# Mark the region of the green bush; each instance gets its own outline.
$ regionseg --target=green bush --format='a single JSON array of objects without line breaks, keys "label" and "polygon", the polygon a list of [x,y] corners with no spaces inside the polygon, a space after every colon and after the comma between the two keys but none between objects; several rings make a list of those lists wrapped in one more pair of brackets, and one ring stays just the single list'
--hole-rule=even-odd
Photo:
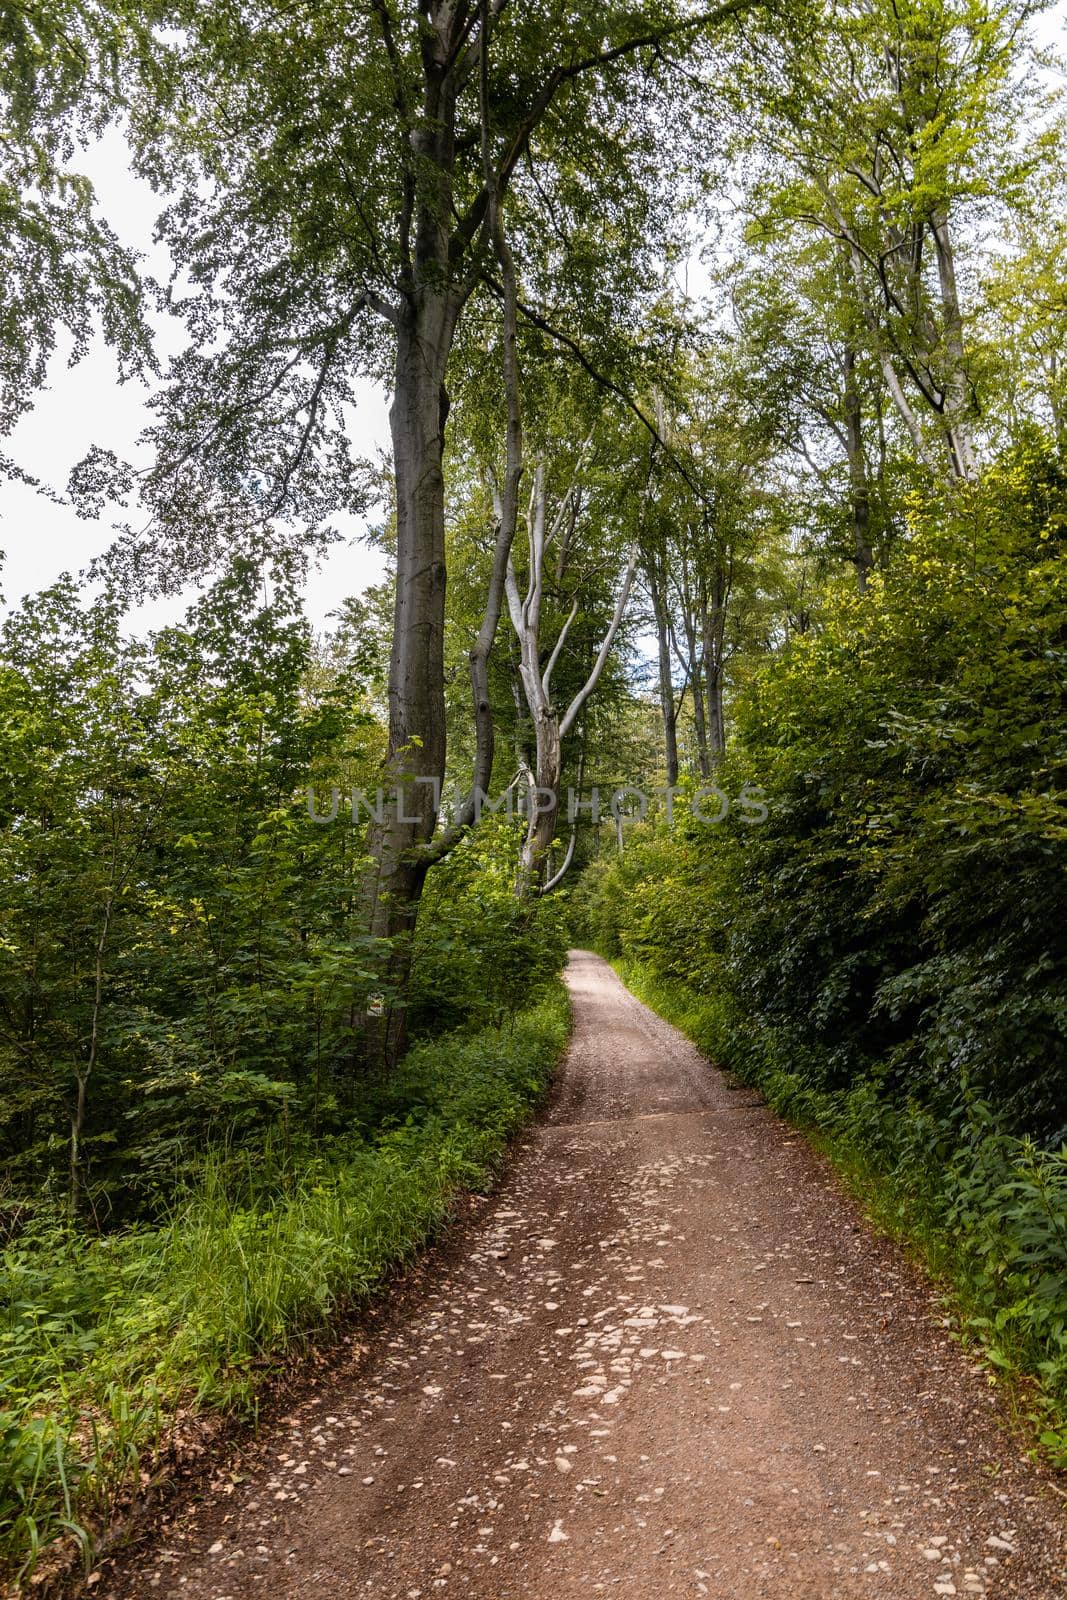
[{"label": "green bush", "polygon": [[804,1064],[791,1061],[774,1031],[753,1027],[751,1018],[720,992],[704,997],[632,963],[620,963],[620,972],[635,994],[694,1040],[710,1058],[762,1091],[777,1112],[818,1136],[879,1224],[919,1246],[933,1270],[955,1288],[962,1332],[981,1345],[985,1357],[997,1371],[1026,1374],[1035,1383],[1027,1403],[1045,1448],[1058,1466],[1067,1466],[1067,1148],[1041,1149],[1029,1139],[1004,1132],[985,1103],[974,1100],[950,1120],[919,1102],[895,1103],[869,1078],[833,1093],[816,1087]]},{"label": "green bush", "polygon": [[[0,628],[0,1199],[64,1193],[76,1172],[76,1204],[97,1227],[152,1214],[210,1141],[225,1139],[256,1149],[286,1100],[298,1101],[309,1125],[335,1127],[339,1064],[351,1054],[351,1014],[365,1008],[378,948],[353,914],[363,872],[362,831],[345,807],[328,827],[308,818],[305,791],[310,776],[321,789],[369,786],[383,741],[354,662],[320,660],[295,595],[280,580],[266,604],[260,567],[241,558],[176,624],[142,642],[125,636],[121,606],[106,597],[88,601],[69,578],[33,597]],[[84,1113],[76,1152],[69,1137],[81,1087]]]},{"label": "green bush", "polygon": [[575,897],[593,940],[703,994],[722,990],[781,1039],[781,1047],[815,1086],[831,1092],[872,1076],[896,1099],[917,1098],[949,1115],[976,1096],[994,1107],[999,1124],[1057,1147],[1067,1136],[1067,605],[1067,482],[1055,461],[1022,449],[947,503],[913,504],[909,534],[888,571],[863,596],[843,587],[831,595],[815,625],[752,670],[733,702],[736,736],[718,782],[730,794],[755,781],[768,793],[770,818],[757,826],[732,815],[722,827],[700,827],[679,805],[674,828],[633,837],[624,859],[600,866]]},{"label": "green bush", "polygon": [[908,539],[866,596],[841,586],[814,627],[756,669],[733,701],[736,737],[718,782],[730,794],[755,781],[769,794],[769,821],[699,828],[679,805],[676,826],[636,842],[576,895],[594,940],[704,994],[722,989],[781,1037],[781,1047],[819,1089],[838,1090],[873,1074],[895,1098],[918,1098],[949,1112],[975,1096],[995,1106],[1000,1124],[1058,1147],[1067,1135],[1067,626],[1067,487],[1060,468],[1035,449],[1018,452],[949,502],[914,502]]},{"label": "green bush", "polygon": [[415,938],[412,981],[408,999],[410,1028],[415,1036],[500,1023],[556,979],[566,959],[567,940],[562,898],[558,896],[519,899],[514,895],[524,824],[485,817],[429,875],[420,906]]},{"label": "green bush", "polygon": [[387,1080],[364,1083],[356,1107],[358,1128],[303,1157],[280,1145],[258,1160],[218,1151],[166,1222],[94,1239],[39,1213],[4,1250],[3,1298],[0,1302],[0,1375],[5,1409],[0,1418],[0,1556],[10,1572],[29,1573],[43,1547],[67,1537],[91,1551],[92,1535],[134,1488],[182,1410],[250,1412],[264,1379],[301,1343],[365,1299],[448,1218],[456,1191],[490,1182],[509,1140],[544,1094],[566,1038],[569,1009],[558,982],[538,1005],[502,1028],[420,1044]]},{"label": "green bush", "polygon": [[673,825],[631,830],[625,856],[594,864],[572,898],[586,937],[637,975],[643,996],[686,1030],[710,1056],[762,1088],[780,1112],[821,1133],[840,1162],[857,1170],[880,1217],[916,1240],[959,1289],[968,1323],[995,1363],[1029,1372],[1039,1381],[1045,1441],[1062,1459],[1067,1428],[1067,1160],[1067,707],[1067,477],[1037,443],[1016,450],[975,484],[911,501],[907,533],[865,595],[833,585],[809,627],[741,676],[732,705],[734,737],[717,781],[730,795],[755,782],[767,792],[769,819],[700,827],[680,804]]}]

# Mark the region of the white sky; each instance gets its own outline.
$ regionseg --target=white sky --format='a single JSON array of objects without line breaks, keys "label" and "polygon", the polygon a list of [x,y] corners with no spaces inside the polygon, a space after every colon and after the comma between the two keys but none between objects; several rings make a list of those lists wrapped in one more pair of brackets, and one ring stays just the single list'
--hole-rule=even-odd
[{"label": "white sky", "polygon": [[[121,459],[145,459],[136,441],[150,419],[146,404],[150,389],[134,380],[120,385],[115,359],[101,337],[96,339],[83,361],[69,367],[70,340],[65,341],[51,362],[48,383],[31,411],[1,445],[21,467],[61,492],[71,469],[92,443],[115,451]],[[107,548],[113,538],[112,523],[125,515],[121,510],[93,521],[79,518],[69,506],[58,505],[23,484],[0,481],[0,588],[6,608],[52,583],[65,569],[76,573]],[[153,242],[152,229],[161,203],[148,185],[130,174],[123,135],[115,128],[78,164],[94,182],[101,209],[124,243],[143,253],[146,269],[164,281],[169,275],[169,255]],[[305,588],[308,616],[318,626],[346,595],[357,593],[383,575],[382,555],[358,538],[366,527],[361,518],[334,519],[348,538],[332,548]],[[387,395],[367,385],[354,423],[356,454],[372,456],[388,445]],[[179,619],[196,590],[191,587],[178,597],[150,602],[130,613],[130,628],[138,630]],[[182,346],[180,324],[156,318],[157,350],[163,363]]]},{"label": "white sky", "polygon": [[[114,359],[100,338],[83,361],[71,369],[67,364],[69,349],[58,351],[34,409],[2,445],[23,468],[61,491],[70,470],[92,443],[115,451],[120,458],[137,460],[137,438],[148,421],[146,388],[133,382],[120,386]],[[112,541],[111,519],[106,514],[97,521],[80,520],[69,507],[56,505],[24,485],[0,481],[0,591],[9,605],[53,582],[63,570],[79,571]],[[160,204],[150,188],[130,175],[122,134],[113,129],[81,164],[93,179],[102,210],[124,242],[143,252],[148,269],[164,280],[168,275],[168,258],[152,241],[152,227]],[[306,585],[308,617],[318,626],[342,599],[381,578],[382,559],[378,551],[359,541],[364,524],[351,518],[345,543],[334,547]],[[368,386],[354,420],[356,454],[372,456],[388,445],[387,395]],[[134,612],[129,619],[133,628],[158,625],[179,618],[195,590],[180,598],[152,602]],[[1060,0],[1039,22],[1036,33],[1043,44],[1062,44],[1067,23],[1067,0]],[[179,326],[158,325],[158,350],[163,360],[181,344]]]}]

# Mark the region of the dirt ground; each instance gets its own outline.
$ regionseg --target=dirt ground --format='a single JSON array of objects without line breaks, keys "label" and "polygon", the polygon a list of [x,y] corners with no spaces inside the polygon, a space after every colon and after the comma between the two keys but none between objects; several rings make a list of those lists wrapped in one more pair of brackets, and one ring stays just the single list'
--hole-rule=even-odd
[{"label": "dirt ground", "polygon": [[195,1600],[326,1600],[352,1596],[547,1600],[601,1594],[644,1600],[671,1594],[727,1600],[851,1600],[855,1597],[1067,1596],[1064,1498],[1005,1427],[983,1371],[947,1337],[931,1286],[870,1231],[819,1158],[748,1091],[731,1089],[682,1036],[631,997],[600,958],[574,951],[568,970],[576,1024],[561,1083],[547,1115],[523,1143],[501,1188],[397,1290],[358,1356],[220,1469],[209,1493],[176,1510],[161,1532],[102,1571],[91,1592],[117,1600],[164,1596]]}]

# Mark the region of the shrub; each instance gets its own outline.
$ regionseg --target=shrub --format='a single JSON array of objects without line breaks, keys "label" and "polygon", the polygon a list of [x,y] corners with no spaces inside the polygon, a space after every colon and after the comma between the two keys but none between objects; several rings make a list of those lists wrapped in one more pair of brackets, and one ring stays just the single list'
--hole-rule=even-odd
[{"label": "shrub", "polygon": [[448,1218],[457,1190],[489,1184],[512,1137],[544,1093],[567,1036],[566,996],[558,982],[543,1000],[503,1028],[421,1044],[384,1082],[364,1084],[357,1105],[357,1128],[305,1156],[279,1146],[259,1160],[216,1152],[166,1222],[90,1239],[59,1218],[38,1214],[6,1248],[0,1320],[0,1377],[6,1402],[0,1421],[0,1555],[10,1571],[27,1575],[45,1545],[72,1538],[90,1553],[93,1535],[134,1489],[182,1411],[250,1412],[265,1380],[297,1348],[366,1298]]}]

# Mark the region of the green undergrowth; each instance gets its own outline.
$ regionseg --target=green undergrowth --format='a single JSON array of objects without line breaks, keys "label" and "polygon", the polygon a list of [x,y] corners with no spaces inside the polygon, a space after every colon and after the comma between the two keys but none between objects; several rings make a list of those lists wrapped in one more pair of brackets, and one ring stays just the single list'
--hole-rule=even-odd
[{"label": "green undergrowth", "polygon": [[165,1454],[176,1430],[205,1412],[252,1416],[263,1385],[301,1346],[364,1301],[447,1220],[458,1192],[487,1186],[500,1166],[509,1138],[527,1121],[546,1090],[569,1031],[566,991],[557,983],[542,1002],[504,1027],[415,1046],[389,1080],[362,1090],[354,1131],[303,1157],[268,1153],[255,1163],[220,1152],[207,1155],[201,1177],[163,1222],[93,1239],[40,1216],[5,1248],[0,1315],[0,1554],[7,1578],[24,1581],[48,1547],[54,1562],[73,1540],[90,1561],[94,1538]]},{"label": "green undergrowth", "polygon": [[810,1078],[792,1067],[781,1039],[746,1016],[730,996],[700,993],[660,977],[637,962],[617,961],[615,966],[630,990],[736,1078],[759,1089],[777,1113],[811,1134],[855,1192],[876,1225],[912,1246],[935,1277],[953,1291],[955,1318],[963,1338],[979,1347],[993,1375],[1012,1384],[1052,1464],[1067,1468],[1067,1149],[1052,1151],[998,1128],[989,1108],[978,1100],[945,1116],[920,1103],[891,1104],[870,1079],[835,1093],[812,1087]]}]

